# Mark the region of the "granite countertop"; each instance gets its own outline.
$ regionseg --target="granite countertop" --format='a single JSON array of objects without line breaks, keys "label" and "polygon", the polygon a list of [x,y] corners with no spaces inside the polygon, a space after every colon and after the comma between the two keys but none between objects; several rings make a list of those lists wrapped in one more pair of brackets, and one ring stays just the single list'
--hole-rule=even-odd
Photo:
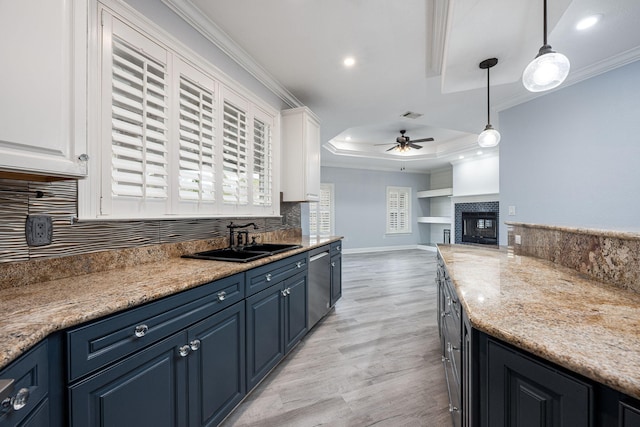
[{"label": "granite countertop", "polygon": [[461,245],[440,245],[438,249],[471,323],[475,328],[584,376],[636,398],[640,398],[640,294],[589,279],[575,271],[541,259],[515,255],[506,249],[486,249]]},{"label": "granite countertop", "polygon": [[224,262],[175,257],[161,262],[153,262],[135,266],[47,281],[16,287],[3,289],[0,303],[0,369],[5,366],[53,332],[63,329],[195,287],[339,240],[341,236],[314,239],[304,238],[279,242],[300,244],[301,248],[246,263]]}]

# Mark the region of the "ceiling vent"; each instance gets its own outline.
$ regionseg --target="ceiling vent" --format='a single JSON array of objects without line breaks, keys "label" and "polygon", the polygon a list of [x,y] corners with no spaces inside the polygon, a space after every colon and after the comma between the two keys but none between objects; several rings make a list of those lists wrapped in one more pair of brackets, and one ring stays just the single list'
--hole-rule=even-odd
[{"label": "ceiling vent", "polygon": [[407,112],[401,115],[401,117],[406,118],[412,119],[416,119],[422,116],[423,116],[423,114],[417,113],[411,111],[407,111]]}]

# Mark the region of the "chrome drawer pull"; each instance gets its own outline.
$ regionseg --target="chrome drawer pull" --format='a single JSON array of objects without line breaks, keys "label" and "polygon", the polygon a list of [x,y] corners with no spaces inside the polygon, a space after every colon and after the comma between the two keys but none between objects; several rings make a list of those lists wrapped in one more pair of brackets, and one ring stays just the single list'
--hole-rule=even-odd
[{"label": "chrome drawer pull", "polygon": [[226,297],[226,292],[224,291],[220,291],[217,295],[218,300],[220,301],[224,301]]},{"label": "chrome drawer pull", "polygon": [[148,331],[149,328],[148,327],[146,324],[142,324],[135,327],[135,336],[139,338],[145,336]]},{"label": "chrome drawer pull", "polygon": [[189,344],[191,350],[193,351],[197,351],[200,347],[201,343],[200,340],[196,339],[193,339]]},{"label": "chrome drawer pull", "polygon": [[287,295],[290,295],[291,294],[291,290],[290,288],[286,288],[285,290]]},{"label": "chrome drawer pull", "polygon": [[331,267],[335,267],[335,262],[331,262]]},{"label": "chrome drawer pull", "polygon": [[301,262],[297,262],[296,264],[296,268],[299,268],[297,269],[301,268],[302,264]]},{"label": "chrome drawer pull", "polygon": [[21,409],[27,405],[30,397],[30,392],[28,388],[21,388],[15,396],[5,398],[0,404],[3,413],[13,409],[15,412]]},{"label": "chrome drawer pull", "polygon": [[187,356],[190,352],[191,351],[191,347],[188,345],[184,345],[180,347],[179,346],[178,351],[180,356],[183,357]]},{"label": "chrome drawer pull", "polygon": [[281,291],[281,295],[284,297],[288,296],[287,295],[287,290],[285,289]]},{"label": "chrome drawer pull", "polygon": [[270,282],[271,280],[272,275],[269,272],[265,277],[266,281]]},{"label": "chrome drawer pull", "polygon": [[339,251],[341,251],[341,246],[337,246],[336,250]]}]

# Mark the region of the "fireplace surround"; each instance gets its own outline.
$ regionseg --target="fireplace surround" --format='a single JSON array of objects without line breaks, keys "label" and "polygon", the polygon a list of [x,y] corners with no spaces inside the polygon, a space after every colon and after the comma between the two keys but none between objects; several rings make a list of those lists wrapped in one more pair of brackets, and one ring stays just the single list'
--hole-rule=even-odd
[{"label": "fireplace surround", "polygon": [[499,215],[499,201],[492,201],[490,202],[479,202],[455,203],[455,243],[498,245]]}]

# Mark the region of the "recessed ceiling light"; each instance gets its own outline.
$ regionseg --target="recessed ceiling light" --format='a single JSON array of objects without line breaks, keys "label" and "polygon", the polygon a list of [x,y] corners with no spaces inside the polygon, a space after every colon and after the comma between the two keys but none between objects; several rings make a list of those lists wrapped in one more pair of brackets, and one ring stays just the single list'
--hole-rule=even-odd
[{"label": "recessed ceiling light", "polygon": [[350,141],[352,138],[350,136],[346,136],[345,140],[348,141]]},{"label": "recessed ceiling light", "polygon": [[461,155],[460,154],[459,159],[464,159],[464,157],[465,156]]},{"label": "recessed ceiling light", "polygon": [[479,150],[479,152],[478,150],[476,154],[478,155],[482,155],[483,153],[483,152]]},{"label": "recessed ceiling light", "polygon": [[355,64],[355,58],[351,57],[346,57],[343,62],[344,66],[347,67],[353,67]]},{"label": "recessed ceiling light", "polygon": [[601,19],[602,15],[600,14],[595,14],[597,15],[592,15],[584,18],[577,23],[576,25],[576,29],[579,30],[584,30],[589,28],[593,26]]}]

